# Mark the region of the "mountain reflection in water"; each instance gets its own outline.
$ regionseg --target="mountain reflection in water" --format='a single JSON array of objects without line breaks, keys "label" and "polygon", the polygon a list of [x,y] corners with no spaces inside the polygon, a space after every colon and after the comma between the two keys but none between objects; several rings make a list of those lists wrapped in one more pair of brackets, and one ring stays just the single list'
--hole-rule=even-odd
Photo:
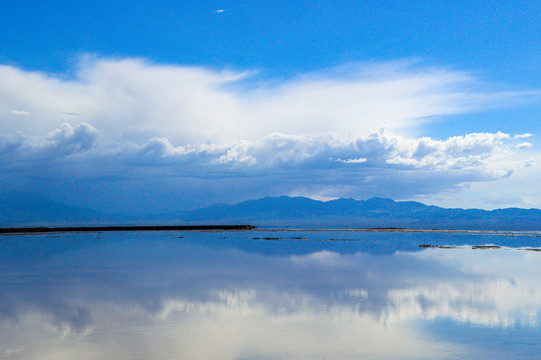
[{"label": "mountain reflection in water", "polygon": [[[456,249],[418,248],[421,243],[464,245],[487,244],[537,246],[536,239],[489,236],[482,237],[376,233],[372,234],[324,232],[280,233],[278,241],[254,240],[265,236],[255,232],[211,233],[127,233],[120,232],[29,236],[2,236],[0,245],[0,359],[259,359],[458,358],[536,358],[541,350],[539,316],[541,305],[541,253],[514,249],[473,250],[467,245]],[[320,241],[340,236],[358,241]]]}]

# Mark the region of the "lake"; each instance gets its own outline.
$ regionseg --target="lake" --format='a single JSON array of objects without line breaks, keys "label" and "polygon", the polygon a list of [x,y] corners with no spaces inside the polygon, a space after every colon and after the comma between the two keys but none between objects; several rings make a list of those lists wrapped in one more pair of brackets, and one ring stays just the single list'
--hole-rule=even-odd
[{"label": "lake", "polygon": [[[331,231],[284,231],[265,229],[254,231],[224,232],[136,232],[76,233],[0,236],[0,359],[361,359],[463,359],[467,358],[516,359],[537,359],[541,351],[541,253],[532,250],[541,247],[541,236],[531,233],[418,233]],[[502,248],[471,248],[480,245],[498,245]],[[420,245],[451,246],[445,248]]]}]

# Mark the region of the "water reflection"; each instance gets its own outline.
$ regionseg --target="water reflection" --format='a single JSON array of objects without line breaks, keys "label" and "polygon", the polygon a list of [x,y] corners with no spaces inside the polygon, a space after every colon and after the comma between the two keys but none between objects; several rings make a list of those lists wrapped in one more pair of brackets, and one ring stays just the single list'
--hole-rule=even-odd
[{"label": "water reflection", "polygon": [[[118,233],[114,234],[79,234],[72,237],[52,238],[44,236],[3,238],[0,247],[0,358],[27,359],[94,359],[101,358],[146,359],[255,359],[462,358],[466,357],[535,358],[541,349],[537,342],[540,334],[539,315],[541,304],[541,253],[515,250],[428,249],[414,252],[400,251],[383,255],[363,251],[363,244],[354,252],[351,243],[329,245],[321,241],[311,252],[297,251],[287,254],[281,241],[264,242],[265,251],[254,251],[249,240],[233,243],[229,237],[251,237],[245,233],[219,235],[198,233],[188,234],[182,239],[171,233]],[[302,247],[304,241],[296,241],[296,246]]]}]

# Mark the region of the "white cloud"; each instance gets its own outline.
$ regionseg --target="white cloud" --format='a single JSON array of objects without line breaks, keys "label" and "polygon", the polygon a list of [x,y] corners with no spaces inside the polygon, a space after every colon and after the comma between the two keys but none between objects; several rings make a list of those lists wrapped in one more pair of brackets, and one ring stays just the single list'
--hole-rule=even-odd
[{"label": "white cloud", "polygon": [[[45,353],[56,359],[62,349],[96,359],[98,353],[111,354],[114,347],[118,358],[132,358],[148,353],[158,357],[234,359],[272,354],[278,357],[307,358],[322,357],[343,359],[404,357],[413,358],[435,358],[465,349],[464,358],[494,358],[493,354],[472,352],[471,343],[478,350],[494,350],[492,338],[481,341],[476,337],[449,344],[442,341],[456,341],[456,326],[462,326],[465,333],[481,325],[495,335],[524,334],[525,344],[535,344],[541,306],[540,267],[539,254],[517,250],[478,251],[464,248],[451,250],[433,249],[416,252],[401,251],[383,256],[360,251],[343,254],[324,250],[327,246],[318,246],[319,251],[286,256],[258,253],[257,249],[211,247],[191,241],[160,241],[142,234],[127,253],[124,241],[100,241],[91,246],[65,245],[66,253],[58,255],[58,273],[67,274],[76,281],[65,281],[65,276],[40,277],[52,260],[39,254],[47,245],[41,245],[25,259],[11,259],[7,253],[11,274],[33,275],[36,280],[31,282],[6,282],[6,291],[0,292],[4,317],[0,323],[4,336],[0,338],[0,349],[16,348],[22,344],[21,339],[40,338],[31,348],[24,347],[24,358],[44,358]],[[439,327],[436,332],[431,332],[439,323],[433,320],[443,320],[456,325]],[[234,341],[223,335],[224,324],[235,334]],[[106,269],[109,276],[92,276],[97,269]],[[474,241],[485,241],[486,237],[468,238]],[[200,264],[213,264],[200,272]],[[223,345],[207,350],[209,343]],[[101,345],[89,352],[84,350],[97,344]],[[116,334],[113,341],[103,335]],[[115,279],[115,286],[109,286],[111,277]],[[34,296],[37,288],[44,296]],[[321,235],[305,233],[308,238]],[[28,268],[29,258],[35,266]]]},{"label": "white cloud", "polygon": [[[29,136],[21,133],[0,137],[0,152],[5,174],[22,172],[26,176],[46,182],[84,177],[100,181],[105,176],[122,177],[127,184],[134,179],[142,184],[165,194],[176,189],[166,186],[154,187],[159,178],[175,179],[177,187],[193,179],[205,179],[205,183],[199,181],[200,191],[207,191],[219,202],[234,194],[231,189],[243,184],[245,197],[258,197],[268,195],[269,188],[275,189],[273,195],[288,194],[333,197],[349,197],[364,198],[376,195],[401,199],[459,188],[465,184],[498,180],[508,178],[522,164],[504,160],[514,157],[515,138],[505,133],[475,133],[438,140],[427,137],[415,138],[396,135],[385,129],[363,136],[323,134],[290,135],[274,133],[257,140],[243,140],[224,144],[216,143],[177,145],[165,137],[153,137],[141,143],[109,141],[106,133],[84,122],[74,126],[67,123],[41,137]],[[32,161],[39,162],[32,170],[27,167]],[[63,172],[52,170],[62,166]],[[128,187],[128,191],[137,191]]]},{"label": "white cloud", "polygon": [[526,167],[536,166],[537,164],[535,158],[530,158],[526,161],[525,161],[523,166]]},{"label": "white cloud", "polygon": [[25,161],[24,166],[28,166],[28,161],[34,161],[57,160],[73,154],[86,152],[92,148],[99,133],[93,126],[83,123],[73,126],[68,123],[64,123],[57,129],[48,133],[42,137],[28,137],[20,133],[9,135],[0,136],[0,156],[9,154],[9,158],[4,159],[4,163],[16,163],[19,161]]},{"label": "white cloud", "polygon": [[2,135],[0,137],[0,156],[7,154],[12,152],[23,144],[25,140],[25,136],[19,132],[14,134]]},{"label": "white cloud", "polygon": [[98,133],[96,129],[91,125],[85,123],[81,123],[75,126],[72,126],[68,123],[63,123],[61,127],[49,133],[46,137],[43,146],[47,149],[53,150],[59,155],[63,156],[70,154],[89,150],[93,145],[93,143]]},{"label": "white cloud", "polygon": [[514,136],[515,139],[528,138],[533,136],[534,135],[529,133],[525,133],[523,134],[519,134]]},{"label": "white cloud", "polygon": [[527,142],[522,142],[524,143],[517,144],[516,147],[518,149],[524,149],[531,148],[533,145],[531,143]]},{"label": "white cloud", "polygon": [[[387,196],[401,199],[459,189],[467,184],[507,178],[528,159],[517,158],[516,151],[526,146],[519,140],[532,134],[509,135],[502,132],[463,134],[445,139],[415,136],[416,129],[435,118],[495,106],[503,99],[511,99],[521,94],[474,91],[478,81],[467,73],[423,67],[417,64],[394,63],[366,66],[360,65],[303,75],[279,82],[265,81],[249,72],[219,71],[198,67],[151,64],[142,60],[86,58],[81,60],[73,77],[56,77],[49,74],[26,71],[9,66],[0,66],[0,113],[22,108],[33,116],[31,122],[12,116],[4,118],[0,126],[0,158],[3,174],[11,177],[12,188],[31,181],[34,190],[48,192],[48,181],[68,181],[75,177],[95,179],[95,187],[122,186],[115,194],[131,198],[130,191],[171,192],[185,191],[199,198],[205,190],[214,201],[234,201],[267,195],[295,194],[329,198],[348,196],[354,197]],[[66,124],[67,116],[77,116],[77,124]],[[123,178],[113,184],[98,184],[113,178]],[[158,181],[168,182],[158,187],[153,184]]]},{"label": "white cloud", "polygon": [[80,63],[74,77],[61,79],[44,73],[24,71],[10,66],[0,66],[0,109],[25,108],[39,121],[24,125],[13,119],[8,119],[1,125],[4,132],[22,131],[31,135],[38,135],[65,122],[59,114],[80,114],[80,120],[99,128],[110,136],[138,141],[154,137],[166,137],[171,141],[189,144],[254,140],[275,132],[296,135],[315,132],[334,133],[344,137],[350,134],[367,134],[385,126],[391,131],[409,131],[434,117],[466,112],[496,103],[504,97],[509,98],[518,94],[471,93],[477,79],[463,73],[401,64],[388,64],[378,67],[352,67],[346,71],[308,74],[278,83],[258,81],[245,72],[217,71],[199,67],[158,65],[139,60],[129,59],[117,60],[88,58]]},{"label": "white cloud", "polygon": [[356,164],[368,162],[366,158],[348,159],[344,160],[339,158],[336,161],[344,163],[352,164]]},{"label": "white cloud", "polygon": [[15,115],[22,116],[27,116],[31,115],[31,113],[27,111],[19,110],[11,110],[11,113]]},{"label": "white cloud", "polygon": [[[96,140],[101,133],[91,125],[84,123],[73,126],[66,122],[57,129],[42,137],[28,137],[20,133],[1,138],[3,151],[14,150],[25,142],[27,152],[50,152],[58,157],[95,150],[90,156],[98,158],[109,157],[113,162],[116,158],[147,166],[153,166],[181,164],[192,162],[191,166],[201,165],[201,167],[229,165],[239,167],[275,170],[275,168],[296,167],[302,166],[304,170],[332,168],[392,168],[397,170],[417,169],[458,171],[478,168],[482,169],[490,163],[490,158],[496,151],[507,147],[514,142],[508,134],[500,133],[475,133],[438,140],[426,137],[418,138],[408,138],[393,134],[384,129],[366,136],[354,136],[342,137],[330,134],[289,135],[276,133],[264,137],[256,141],[239,141],[228,144],[211,143],[196,145],[175,146],[166,137],[154,137],[139,145],[130,142],[106,144],[94,149]],[[18,159],[14,155],[13,162]]]},{"label": "white cloud", "polygon": [[221,13],[225,12],[225,9],[219,9],[215,10],[215,13]]}]

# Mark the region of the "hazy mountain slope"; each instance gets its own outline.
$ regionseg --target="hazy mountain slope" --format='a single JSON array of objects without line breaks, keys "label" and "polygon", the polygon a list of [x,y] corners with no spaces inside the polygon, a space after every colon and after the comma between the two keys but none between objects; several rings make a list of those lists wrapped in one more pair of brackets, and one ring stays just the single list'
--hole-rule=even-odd
[{"label": "hazy mountain slope", "polygon": [[16,192],[14,193],[0,194],[0,225],[4,227],[11,227],[31,225],[42,226],[79,224],[90,224],[107,222],[111,220],[110,216],[91,209],[75,206],[66,205],[49,199],[41,195],[33,193]]},{"label": "hazy mountain slope", "polygon": [[412,201],[397,201],[383,198],[373,198],[365,200],[341,199],[324,202],[302,197],[268,197],[243,202],[233,205],[217,204],[194,211],[169,213],[156,213],[136,218],[118,215],[110,215],[86,208],[62,204],[37,194],[19,193],[0,194],[0,226],[51,226],[55,225],[130,224],[234,224],[242,223],[265,226],[326,227],[355,227],[359,228],[372,227],[392,227],[415,228],[507,230],[541,230],[541,210],[511,208],[488,211],[477,209],[448,209],[424,204]]}]

